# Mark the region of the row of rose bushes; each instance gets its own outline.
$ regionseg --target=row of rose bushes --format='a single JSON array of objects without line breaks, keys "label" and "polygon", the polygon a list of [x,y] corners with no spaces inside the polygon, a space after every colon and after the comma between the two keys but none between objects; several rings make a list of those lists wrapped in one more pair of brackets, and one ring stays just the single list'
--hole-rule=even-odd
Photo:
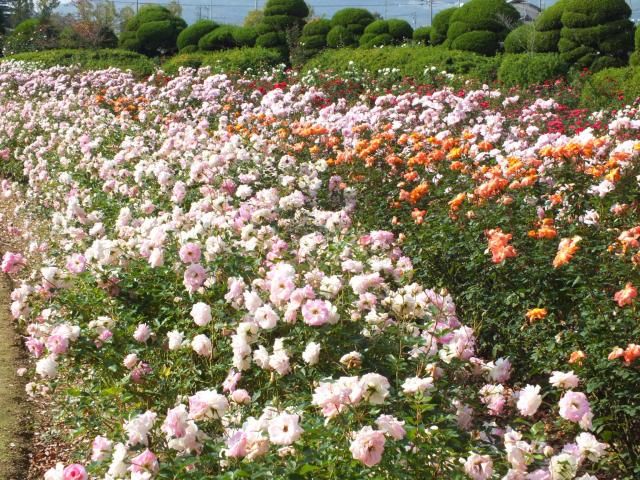
[{"label": "row of rose bushes", "polygon": [[[573,350],[569,366],[562,354],[544,358],[503,343],[499,356],[491,352],[491,333],[508,337],[513,329],[491,330],[505,319],[494,305],[506,290],[471,298],[458,277],[445,277],[429,266],[432,249],[449,252],[442,264],[476,266],[478,276],[463,279],[476,286],[513,273],[512,262],[525,258],[515,224],[530,224],[529,209],[547,227],[562,228],[562,216],[550,222],[530,189],[559,184],[554,171],[574,164],[555,151],[591,137],[583,132],[573,139],[532,125],[553,122],[557,103],[508,98],[487,89],[455,92],[449,88],[385,95],[357,84],[346,99],[337,79],[264,77],[258,80],[185,70],[172,80],[160,74],[142,82],[115,70],[70,75],[67,68],[41,70],[16,62],[0,64],[1,171],[21,183],[3,182],[2,194],[22,203],[22,233],[30,249],[4,254],[2,269],[17,279],[10,309],[27,335],[26,346],[36,359],[28,394],[53,397],[55,411],[67,422],[77,446],[75,459],[55,466],[45,475],[48,480],[87,478],[372,478],[488,478],[589,479],[631,467],[616,436],[608,446],[591,432],[627,428],[634,416],[598,419],[586,393],[601,371],[587,367],[593,358],[566,341],[558,348]],[[600,156],[618,158],[620,178],[628,176],[637,150],[622,134],[637,124],[621,116],[608,125],[615,130],[608,142],[598,142]],[[536,298],[509,304],[514,323],[546,325],[545,336],[570,330],[549,322],[561,314]],[[615,268],[632,285],[618,294],[617,335],[632,342],[633,270],[621,256]],[[566,272],[579,258],[577,233],[567,231],[558,254],[546,259]],[[634,372],[633,348],[610,360],[605,364],[622,372]],[[50,219],[47,235],[38,235],[30,214]],[[443,234],[439,224],[458,229],[459,237],[424,238]],[[627,256],[637,247],[638,234],[626,233]],[[509,206],[523,208],[519,215],[496,219]],[[461,244],[474,246],[473,256],[460,255]],[[631,393],[622,390],[623,402],[634,409]],[[454,191],[474,184],[477,191]],[[609,168],[593,161],[588,168]]]}]

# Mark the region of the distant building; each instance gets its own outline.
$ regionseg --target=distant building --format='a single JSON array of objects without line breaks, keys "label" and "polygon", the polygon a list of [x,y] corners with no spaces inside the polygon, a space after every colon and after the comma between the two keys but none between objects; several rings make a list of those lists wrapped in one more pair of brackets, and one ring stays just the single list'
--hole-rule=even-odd
[{"label": "distant building", "polygon": [[507,0],[520,14],[522,22],[530,22],[534,21],[536,17],[540,14],[541,8],[525,0]]}]

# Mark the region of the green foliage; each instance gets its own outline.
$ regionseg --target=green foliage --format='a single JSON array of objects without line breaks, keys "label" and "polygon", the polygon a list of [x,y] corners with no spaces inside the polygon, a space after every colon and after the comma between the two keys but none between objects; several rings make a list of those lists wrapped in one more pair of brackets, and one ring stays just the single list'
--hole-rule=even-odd
[{"label": "green foliage", "polygon": [[447,32],[449,28],[451,17],[457,9],[457,7],[454,7],[445,9],[437,13],[433,18],[431,36],[431,45],[437,45],[442,44],[447,38]]},{"label": "green foliage", "polygon": [[[450,21],[451,24],[458,22],[466,23],[470,28],[466,33],[473,30],[486,31],[490,31],[498,34],[498,40],[504,39],[508,31],[519,24],[520,18],[518,11],[504,0],[472,0],[466,3],[452,14]],[[460,35],[456,30],[452,31],[450,27],[447,34],[447,38],[452,42]]]},{"label": "green foliage", "polygon": [[11,59],[29,62],[37,62],[46,68],[59,65],[66,66],[77,65],[84,70],[98,70],[112,68],[119,68],[123,70],[131,70],[136,76],[143,77],[151,75],[155,71],[155,66],[146,56],[126,50],[108,49],[89,50],[85,49],[61,49],[35,52],[22,53],[6,57],[7,61]]},{"label": "green foliage", "polygon": [[388,32],[395,41],[401,41],[412,38],[413,34],[413,29],[407,21],[399,19],[388,19]]},{"label": "green foliage", "polygon": [[326,36],[331,29],[332,25],[331,21],[327,19],[318,19],[308,23],[303,27],[302,32],[303,37],[307,36],[322,35]]},{"label": "green foliage", "polygon": [[327,35],[327,46],[331,48],[340,48],[354,45],[357,43],[357,39],[355,35],[345,27],[339,25],[332,28]]},{"label": "green foliage", "polygon": [[616,20],[629,18],[631,14],[631,9],[625,0],[564,0],[565,10],[562,16],[562,23],[564,27],[573,28],[581,28],[608,23]]},{"label": "green foliage", "polygon": [[469,77],[485,83],[490,82],[496,77],[500,61],[498,57],[485,57],[470,52],[454,51],[447,50],[443,47],[419,46],[402,46],[398,47],[387,47],[370,50],[360,49],[353,50],[349,49],[326,50],[306,63],[303,69],[303,73],[315,70],[326,71],[333,71],[340,75],[354,68],[374,73],[383,69],[399,69],[399,77],[423,78],[425,69],[429,67],[436,67],[438,71],[446,70],[447,72]]},{"label": "green foliage", "polygon": [[243,27],[237,26],[232,30],[232,34],[236,47],[254,47],[257,37],[257,33],[255,29],[250,27]]},{"label": "green foliage", "polygon": [[392,45],[394,42],[394,38],[390,34],[386,33],[380,34],[366,34],[361,37],[360,42],[360,46],[364,48],[371,48]]},{"label": "green foliage", "polygon": [[566,74],[568,70],[568,66],[561,58],[559,54],[555,53],[524,54],[508,54],[504,56],[498,72],[498,79],[508,86],[526,86],[534,84],[540,84],[546,81],[561,77]]},{"label": "green foliage", "polygon": [[180,67],[187,67],[198,68],[204,66],[209,66],[215,71],[228,73],[233,72],[241,73],[250,69],[256,72],[272,67],[281,63],[285,60],[278,51],[256,47],[250,48],[233,49],[210,53],[201,52],[186,54],[179,54],[163,64],[162,70],[170,74],[176,74]]},{"label": "green foliage", "polygon": [[548,31],[535,31],[534,50],[537,52],[544,53],[549,52],[558,52],[558,44],[561,37],[560,30],[552,30]]},{"label": "green foliage", "polygon": [[154,56],[163,53],[170,53],[176,50],[176,44],[178,36],[186,27],[186,22],[181,18],[176,16],[166,8],[158,5],[144,5],[137,14],[127,21],[125,28],[121,34],[119,44],[121,48],[133,50],[150,56]]},{"label": "green foliage", "polygon": [[199,40],[198,45],[199,49],[207,51],[227,49],[235,46],[235,41],[233,36],[233,32],[236,27],[229,25],[223,25],[208,33]]},{"label": "green foliage", "polygon": [[414,30],[413,35],[413,40],[420,43],[425,45],[429,45],[431,41],[430,39],[432,30],[432,28],[428,26],[424,26],[426,27],[421,27]]},{"label": "green foliage", "polygon": [[522,53],[535,50],[533,48],[535,40],[535,30],[532,24],[524,24],[510,32],[507,36],[504,42],[504,49],[506,53]]},{"label": "green foliage", "polygon": [[341,26],[346,28],[357,37],[363,34],[366,27],[374,21],[374,17],[368,10],[360,8],[346,8],[338,11],[334,14],[331,20],[332,27]]},{"label": "green foliage", "polygon": [[259,36],[256,40],[256,47],[271,48],[281,46],[285,44],[286,40],[285,36],[280,32],[270,32]]},{"label": "green foliage", "polygon": [[197,52],[198,50],[198,46],[196,45],[188,45],[181,49],[180,51],[181,55],[183,52],[184,54]]},{"label": "green foliage", "polygon": [[285,31],[294,27],[302,27],[302,22],[300,18],[294,16],[280,15],[276,15],[272,16],[266,16],[263,20],[263,24],[271,31]]},{"label": "green foliage", "polygon": [[216,29],[219,25],[213,21],[204,19],[198,21],[181,31],[177,38],[177,46],[180,51],[182,51],[188,46],[197,46],[200,39],[205,35]]},{"label": "green foliage", "polygon": [[559,0],[559,1],[547,8],[543,9],[539,16],[535,19],[534,25],[537,32],[544,32],[558,30],[562,29],[562,23],[561,19],[565,9],[565,0]]},{"label": "green foliage", "polygon": [[5,37],[3,43],[2,50],[5,55],[9,55],[17,53],[54,49],[58,48],[60,31],[53,25],[49,21],[41,19],[28,19],[17,25],[12,32]]},{"label": "green foliage", "polygon": [[494,32],[488,31],[476,30],[459,36],[452,41],[451,47],[452,49],[469,51],[488,56],[494,55],[499,46],[499,38]]},{"label": "green foliage", "polygon": [[269,0],[265,7],[265,16],[275,16],[279,15],[290,16],[301,18],[306,18],[309,14],[309,9],[304,0]]},{"label": "green foliage", "polygon": [[640,64],[640,52],[636,51],[634,52],[633,52],[629,59],[629,62],[631,66],[639,66]]},{"label": "green foliage", "polygon": [[371,23],[364,29],[364,33],[366,34],[381,35],[379,34],[389,33],[389,26],[388,21],[380,19],[375,21]]}]

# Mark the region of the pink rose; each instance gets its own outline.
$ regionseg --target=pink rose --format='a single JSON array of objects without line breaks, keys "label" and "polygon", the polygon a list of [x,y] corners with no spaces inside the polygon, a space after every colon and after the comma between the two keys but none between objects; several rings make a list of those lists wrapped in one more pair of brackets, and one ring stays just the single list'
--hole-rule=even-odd
[{"label": "pink rose", "polygon": [[82,465],[78,464],[73,464],[66,467],[63,471],[63,480],[87,480],[88,476],[86,470]]},{"label": "pink rose", "polygon": [[351,451],[353,458],[360,461],[365,465],[369,467],[373,466],[379,463],[384,452],[385,438],[384,433],[368,426],[363,428],[356,434],[354,439],[351,443],[349,450]]}]

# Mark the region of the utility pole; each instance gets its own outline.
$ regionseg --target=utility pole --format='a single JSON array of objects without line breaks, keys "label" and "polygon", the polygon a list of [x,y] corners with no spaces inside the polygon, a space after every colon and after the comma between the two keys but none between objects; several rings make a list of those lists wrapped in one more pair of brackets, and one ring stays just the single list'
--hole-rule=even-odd
[{"label": "utility pole", "polygon": [[430,20],[429,26],[430,25],[432,25],[433,19],[433,0],[428,0],[429,2]]}]

